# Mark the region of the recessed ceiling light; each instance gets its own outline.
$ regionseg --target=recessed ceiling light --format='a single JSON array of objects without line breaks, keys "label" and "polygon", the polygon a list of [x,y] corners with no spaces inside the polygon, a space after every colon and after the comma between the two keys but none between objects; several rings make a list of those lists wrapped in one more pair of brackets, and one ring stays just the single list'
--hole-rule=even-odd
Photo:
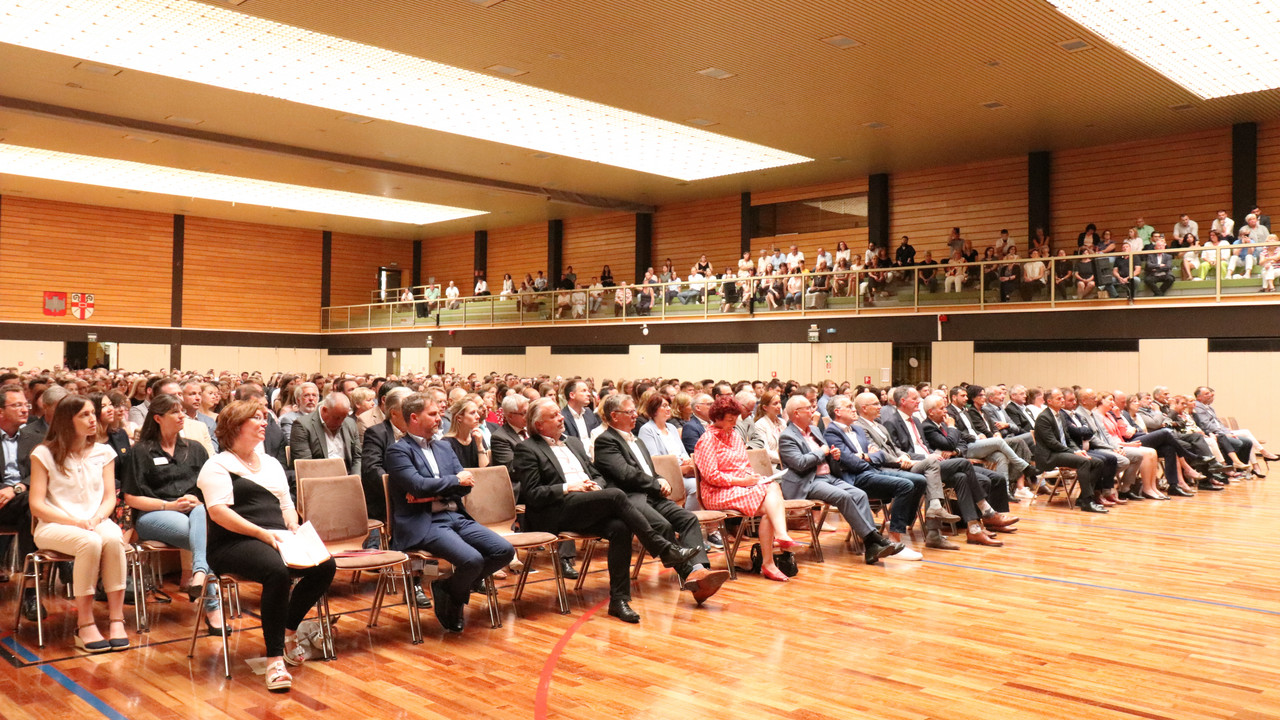
[{"label": "recessed ceiling light", "polygon": [[863,43],[843,35],[834,35],[834,36],[823,38],[822,41],[839,49],[848,49],[861,46]]},{"label": "recessed ceiling light", "polygon": [[4,174],[196,199],[202,199],[268,207],[287,208],[323,214],[421,225],[485,214],[480,211],[224,175],[6,144],[0,144],[0,174]]},{"label": "recessed ceiling light", "polygon": [[1060,48],[1068,52],[1077,52],[1089,49],[1094,47],[1082,39],[1076,38],[1056,43]]},{"label": "recessed ceiling light", "polygon": [[65,86],[72,89],[83,89],[83,86],[81,84],[73,82],[69,82],[65,84]]},{"label": "recessed ceiling light", "polygon": [[830,161],[839,163],[848,161],[846,157],[840,156],[835,156],[830,158],[829,157]]},{"label": "recessed ceiling light", "polygon": [[95,74],[116,77],[124,71],[119,68],[111,67],[85,62],[78,62],[72,68],[79,70]]},{"label": "recessed ceiling light", "polygon": [[1187,103],[1172,105],[1168,106],[1171,110],[1180,112],[1193,109],[1194,105]]},{"label": "recessed ceiling light", "polygon": [[705,127],[715,125],[719,123],[716,121],[698,117],[699,118],[692,118],[687,121],[690,124]]},{"label": "recessed ceiling light", "polygon": [[991,67],[993,68],[998,67],[1002,64],[997,60],[989,60],[986,64],[987,67]]},{"label": "recessed ceiling light", "polygon": [[503,65],[492,65],[485,68],[487,70],[496,73],[512,77],[517,77],[528,73],[528,71]]},{"label": "recessed ceiling light", "polygon": [[95,62],[369,117],[674,178],[701,179],[808,162],[811,158],[527,85],[482,72],[470,71],[189,0],[23,0],[0,5],[0,42]]},{"label": "recessed ceiling light", "polygon": [[873,122],[862,123],[864,124],[861,126],[871,129],[883,129],[888,127],[888,124],[878,121],[871,121]]},{"label": "recessed ceiling light", "polygon": [[341,121],[356,124],[368,124],[373,122],[372,118],[356,115],[347,114],[338,117],[337,119]]},{"label": "recessed ceiling light", "polygon": [[505,0],[467,0],[472,4],[487,8],[499,4]]},{"label": "recessed ceiling light", "polygon": [[549,159],[553,157],[553,155],[546,153],[534,153],[530,156],[540,160]]},{"label": "recessed ceiling light", "polygon": [[139,143],[148,144],[152,144],[158,142],[158,138],[143,136],[128,134],[121,137],[126,140]]},{"label": "recessed ceiling light", "polygon": [[178,116],[171,115],[164,118],[164,119],[174,123],[186,125],[198,125],[204,122],[202,119],[198,119]]},{"label": "recessed ceiling light", "polygon": [[1062,14],[1092,31],[1147,66],[1203,99],[1215,98],[1280,88],[1280,54],[1273,50],[1274,38],[1280,30],[1280,3],[1269,0],[1050,0]]},{"label": "recessed ceiling light", "polygon": [[331,166],[326,169],[332,172],[338,174],[349,174],[353,171],[350,170],[352,169],[335,166]]},{"label": "recessed ceiling light", "polygon": [[993,110],[998,109],[1002,109],[1007,106],[1001,102],[997,101],[991,101],[989,102],[982,103],[982,107]]},{"label": "recessed ceiling light", "polygon": [[553,52],[547,54],[547,59],[558,60],[564,59],[565,55],[559,52]]},{"label": "recessed ceiling light", "polygon": [[715,79],[726,79],[737,76],[735,74],[718,68],[712,67],[697,71],[698,74]]}]

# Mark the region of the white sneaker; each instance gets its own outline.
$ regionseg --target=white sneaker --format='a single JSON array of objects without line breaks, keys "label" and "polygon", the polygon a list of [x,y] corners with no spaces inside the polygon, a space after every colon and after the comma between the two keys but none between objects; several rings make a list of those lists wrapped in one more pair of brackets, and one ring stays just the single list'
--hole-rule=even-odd
[{"label": "white sneaker", "polygon": [[922,560],[923,555],[910,547],[904,547],[900,552],[883,559],[892,559],[910,561],[917,561]]},{"label": "white sneaker", "polygon": [[1034,500],[1036,496],[1029,488],[1023,487],[1016,490],[1014,494],[1015,498],[1023,500]]}]

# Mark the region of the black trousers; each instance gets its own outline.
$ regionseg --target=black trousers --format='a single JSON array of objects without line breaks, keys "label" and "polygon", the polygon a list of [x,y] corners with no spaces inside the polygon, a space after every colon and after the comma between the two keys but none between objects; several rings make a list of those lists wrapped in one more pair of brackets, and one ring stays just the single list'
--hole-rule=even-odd
[{"label": "black trousers", "polygon": [[1173,277],[1167,274],[1161,275],[1143,274],[1142,281],[1146,286],[1154,295],[1161,296],[1165,295],[1174,283]]},{"label": "black trousers", "polygon": [[1005,513],[1009,512],[1009,483],[1005,475],[976,465],[974,469],[978,481],[984,492],[988,503],[996,512]]},{"label": "black trousers", "polygon": [[1241,462],[1247,462],[1248,455],[1252,447],[1252,442],[1242,437],[1232,437],[1225,434],[1218,434],[1216,437],[1220,450],[1225,457],[1234,452]]},{"label": "black trousers", "polygon": [[[283,655],[285,630],[296,630],[308,612],[327,591],[336,572],[336,563],[332,558],[312,568],[290,569],[284,563],[278,550],[255,538],[245,537],[240,540],[208,547],[207,558],[215,574],[230,573],[238,577],[262,584],[260,613],[267,658]],[[295,587],[291,584],[293,578],[300,578]]]},{"label": "black trousers", "polygon": [[[1072,453],[1053,453],[1047,457],[1044,467],[1047,470],[1056,467],[1068,467],[1076,470],[1081,493],[1080,497],[1090,501],[1093,497],[1103,472],[1104,463],[1101,459],[1091,456],[1083,456]],[[1115,478],[1113,469],[1112,478]]]},{"label": "black trousers", "polygon": [[[32,520],[28,503],[29,494],[24,492],[15,495],[13,499],[0,509],[0,525],[11,526],[17,531],[17,536],[19,559],[19,568],[24,557],[35,550],[32,534]],[[3,552],[8,550],[8,543],[12,541],[7,536],[0,539],[0,557],[4,557]]]},{"label": "black trousers", "polygon": [[1095,491],[1107,490],[1115,487],[1116,477],[1118,470],[1118,458],[1116,454],[1110,451],[1098,450],[1087,450],[1088,454],[1092,457],[1099,459],[1103,462],[1103,467],[1094,487]]},{"label": "black trousers", "polygon": [[629,501],[626,493],[615,487],[595,491],[568,493],[564,499],[565,510],[560,525],[555,531],[569,531],[598,536],[609,542],[607,561],[610,580],[610,598],[616,600],[630,600],[630,586],[631,539],[634,535],[650,554],[657,557],[671,544],[650,525],[649,519]]},{"label": "black trousers", "polygon": [[1138,440],[1144,447],[1156,450],[1158,455],[1164,463],[1166,478],[1171,482],[1175,482],[1178,477],[1178,458],[1181,456],[1190,460],[1193,456],[1185,450],[1171,430],[1163,428],[1141,436]]},{"label": "black trousers", "polygon": [[665,498],[655,500],[642,493],[629,493],[627,496],[630,503],[645,517],[651,528],[665,539],[684,547],[695,548],[700,552],[689,562],[676,568],[681,578],[686,577],[694,564],[708,566],[709,560],[705,552],[705,543],[700,524],[693,513]]},{"label": "black trousers", "polygon": [[981,484],[974,470],[974,465],[964,458],[952,458],[941,462],[940,468],[943,484],[955,490],[960,514],[966,524],[980,520],[981,515],[976,503],[986,499],[989,486],[985,487]]}]

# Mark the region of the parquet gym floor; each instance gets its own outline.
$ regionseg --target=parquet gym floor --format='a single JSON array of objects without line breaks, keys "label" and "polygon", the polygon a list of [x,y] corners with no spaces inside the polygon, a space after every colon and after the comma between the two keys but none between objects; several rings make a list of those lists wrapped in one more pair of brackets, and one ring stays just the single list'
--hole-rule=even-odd
[{"label": "parquet gym floor", "polygon": [[[644,620],[635,627],[606,616],[607,584],[601,561],[566,615],[558,614],[545,558],[518,609],[501,592],[504,627],[490,630],[482,597],[472,601],[465,634],[445,636],[429,610],[422,612],[425,644],[409,644],[404,605],[388,608],[376,629],[365,628],[372,583],[355,592],[343,576],[335,584],[337,660],[309,662],[296,672],[293,692],[274,696],[246,662],[264,651],[256,619],[247,613],[231,641],[232,679],[224,680],[217,638],[202,637],[193,660],[186,655],[195,608],[183,599],[153,607],[153,629],[125,653],[78,657],[71,645],[75,614],[65,599],[50,600],[46,647],[37,649],[34,625],[12,636],[16,580],[0,587],[0,715],[4,718],[399,718],[790,718],[802,720],[833,718],[1169,718],[1280,719],[1279,475],[1187,499],[1134,503],[1102,517],[1038,503],[1014,509],[1024,520],[1002,550],[964,546],[958,551],[926,551],[924,562],[886,562],[870,568],[843,546],[844,531],[824,534],[825,564],[802,552],[799,577],[784,584],[744,575],[699,609],[652,560],[634,589],[634,605]],[[256,587],[243,588],[246,613],[257,608]]]}]

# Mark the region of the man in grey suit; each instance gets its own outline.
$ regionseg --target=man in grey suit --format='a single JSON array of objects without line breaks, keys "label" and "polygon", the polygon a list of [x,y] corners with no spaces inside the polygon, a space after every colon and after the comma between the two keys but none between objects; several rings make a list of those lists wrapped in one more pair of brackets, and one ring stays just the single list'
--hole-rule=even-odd
[{"label": "man in grey suit", "polygon": [[779,439],[779,456],[786,472],[781,479],[781,486],[785,499],[809,499],[833,504],[864,543],[866,564],[876,564],[878,560],[903,552],[904,545],[892,542],[880,535],[870,509],[867,494],[833,471],[832,464],[840,459],[840,449],[829,447],[817,433],[812,423],[814,412],[812,404],[800,393],[789,398],[785,410],[790,421],[783,430]]},{"label": "man in grey suit", "polygon": [[1237,469],[1245,469],[1249,466],[1253,466],[1253,473],[1265,478],[1265,472],[1261,472],[1252,455],[1256,452],[1269,461],[1280,459],[1276,455],[1262,450],[1251,432],[1245,429],[1232,430],[1221,422],[1212,406],[1216,395],[1212,387],[1203,386],[1196,388],[1192,414],[1197,425],[1209,435],[1215,436],[1222,454],[1236,463]]},{"label": "man in grey suit", "polygon": [[344,460],[347,474],[361,476],[362,472],[362,457],[358,430],[355,419],[350,417],[350,400],[343,393],[333,392],[326,396],[316,412],[299,418],[294,422],[290,437],[291,468],[298,460],[309,459],[340,458]]}]

